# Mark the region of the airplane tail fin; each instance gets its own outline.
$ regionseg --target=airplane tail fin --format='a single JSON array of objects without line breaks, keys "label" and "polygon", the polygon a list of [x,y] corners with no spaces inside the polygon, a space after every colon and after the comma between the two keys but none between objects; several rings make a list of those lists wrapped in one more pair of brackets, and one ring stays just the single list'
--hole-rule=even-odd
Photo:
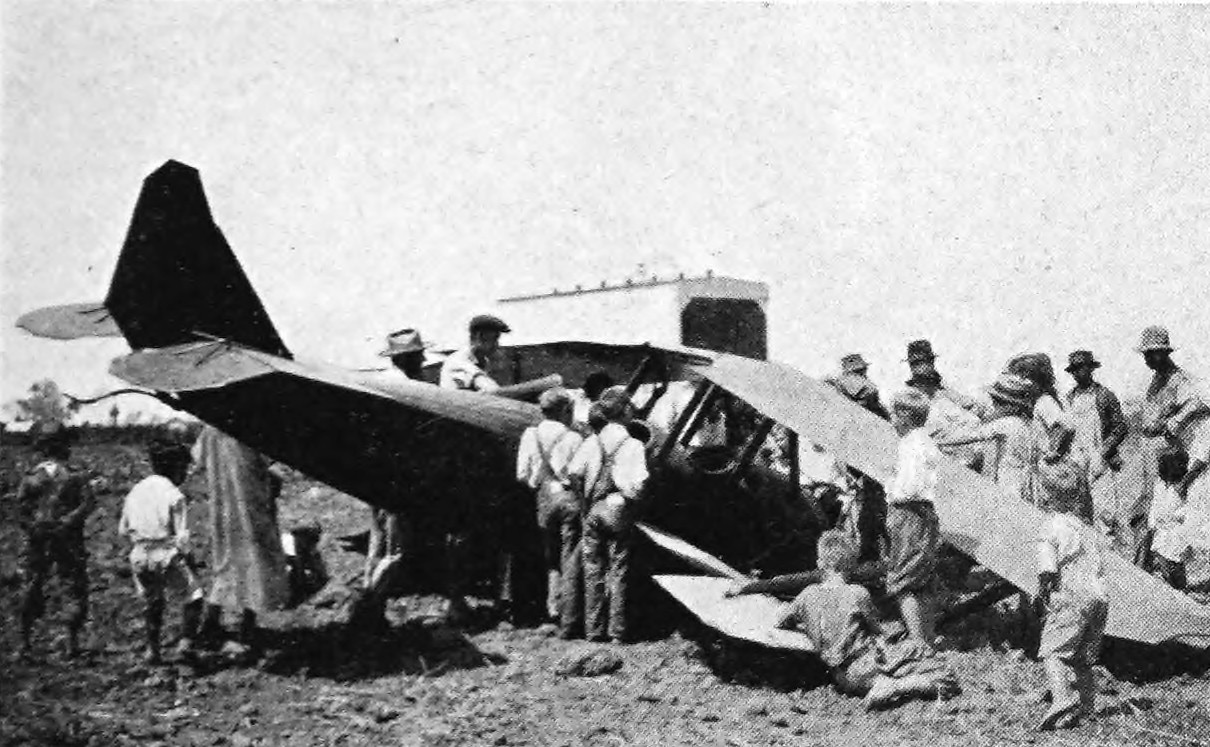
[{"label": "airplane tail fin", "polygon": [[291,356],[222,233],[213,220],[197,169],[171,160],[145,178],[105,301],[64,305],[34,310],[19,318],[16,325],[37,336],[64,339],[98,336],[124,336],[133,349],[161,348],[196,341],[222,339],[286,358]]},{"label": "airplane tail fin", "polygon": [[236,257],[212,217],[197,169],[171,159],[145,179],[104,305],[133,349],[156,348],[211,338],[220,338],[283,357],[291,357]]}]

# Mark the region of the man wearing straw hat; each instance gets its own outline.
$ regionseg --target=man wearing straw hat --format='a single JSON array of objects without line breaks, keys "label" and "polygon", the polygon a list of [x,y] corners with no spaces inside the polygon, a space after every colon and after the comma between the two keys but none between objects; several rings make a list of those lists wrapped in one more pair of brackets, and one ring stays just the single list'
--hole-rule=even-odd
[{"label": "man wearing straw hat", "polygon": [[[1205,470],[1210,458],[1210,405],[1200,384],[1171,360],[1173,350],[1167,329],[1152,325],[1143,330],[1137,350],[1143,355],[1146,364],[1154,373],[1143,402],[1141,431],[1144,436],[1160,440],[1159,444],[1182,449],[1188,457],[1188,467],[1185,475],[1174,488],[1178,497],[1184,500],[1186,530],[1198,565],[1205,565],[1205,556],[1210,553],[1210,474]],[[1191,572],[1189,582],[1191,586],[1196,583]],[[1152,465],[1151,476],[1157,470]]]},{"label": "man wearing straw hat", "polygon": [[[391,563],[384,565],[384,561],[397,561],[402,556],[406,541],[410,540],[410,527],[401,515],[372,507],[369,542],[364,575],[364,585],[368,591],[385,584],[384,574]],[[410,327],[387,334],[385,347],[378,356],[390,359],[392,367],[383,373],[396,379],[401,378],[416,380],[420,378],[424,364],[426,347],[418,330]]]},{"label": "man wearing straw hat", "polygon": [[1094,371],[1101,365],[1090,350],[1077,350],[1070,354],[1066,370],[1075,381],[1075,386],[1067,395],[1069,415],[1075,428],[1075,447],[1088,456],[1089,482],[1091,488],[1094,512],[1094,526],[1106,533],[1132,544],[1125,535],[1129,530],[1133,516],[1124,515],[1126,507],[1120,506],[1117,475],[1123,464],[1117,451],[1127,435],[1127,427],[1119,400],[1110,390],[1094,379]]}]

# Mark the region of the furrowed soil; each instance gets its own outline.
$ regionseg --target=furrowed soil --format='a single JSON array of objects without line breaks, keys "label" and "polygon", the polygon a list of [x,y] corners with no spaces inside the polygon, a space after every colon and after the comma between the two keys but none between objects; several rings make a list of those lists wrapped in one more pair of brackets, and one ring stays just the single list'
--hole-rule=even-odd
[{"label": "furrowed soil", "polygon": [[[436,623],[441,600],[425,597],[401,598],[391,609],[392,630],[378,637],[352,636],[344,630],[344,606],[359,575],[362,557],[341,550],[334,538],[366,528],[368,509],[355,500],[295,475],[279,503],[283,527],[316,520],[324,529],[323,551],[334,580],[303,607],[266,618],[266,655],[255,665],[236,666],[210,654],[192,668],[179,663],[153,668],[141,663],[142,622],[117,524],[123,495],[147,471],[141,448],[124,444],[77,447],[74,459],[106,482],[89,525],[91,611],[81,659],[64,661],[57,589],[53,583],[33,660],[19,660],[16,615],[20,594],[20,535],[13,518],[13,490],[32,456],[23,448],[5,448],[0,456],[0,598],[5,618],[0,643],[0,745],[42,745],[540,745],[1175,745],[1210,744],[1210,660],[1187,649],[1145,648],[1112,641],[1104,657],[1097,717],[1085,726],[1055,734],[1037,734],[1032,727],[1046,707],[1034,694],[1042,684],[1041,667],[1016,649],[1013,603],[1006,602],[951,629],[947,657],[959,676],[964,693],[947,702],[913,702],[883,713],[866,713],[859,700],[838,695],[827,684],[816,661],[785,658],[712,639],[685,619],[667,636],[626,646],[561,641],[550,628],[514,629],[505,623],[462,634]],[[205,558],[205,501],[191,505],[198,557]],[[165,643],[171,645],[179,623],[179,604],[169,603]]]}]

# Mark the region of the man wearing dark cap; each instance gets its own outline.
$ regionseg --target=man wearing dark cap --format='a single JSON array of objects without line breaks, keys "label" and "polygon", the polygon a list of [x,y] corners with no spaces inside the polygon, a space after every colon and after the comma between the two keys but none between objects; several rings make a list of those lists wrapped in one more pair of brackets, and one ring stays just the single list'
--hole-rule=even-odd
[{"label": "man wearing dark cap", "polygon": [[84,524],[96,504],[87,477],[69,467],[70,437],[65,427],[56,421],[34,425],[35,448],[45,459],[26,473],[18,488],[16,499],[18,521],[26,536],[24,563],[25,586],[21,600],[20,613],[22,654],[27,656],[31,653],[33,624],[45,612],[44,586],[50,571],[55,568],[66,587],[65,596],[69,598],[67,654],[71,658],[79,652],[79,634],[87,617],[89,588],[84,532]]},{"label": "man wearing dark cap", "polygon": [[[922,339],[908,342],[906,360],[912,374],[905,384],[924,393],[930,400],[929,416],[924,429],[932,439],[939,444],[952,442],[970,433],[971,429],[978,426],[983,407],[978,400],[945,386],[935,364],[936,356],[929,340]],[[981,450],[968,446],[948,446],[941,449],[944,454],[958,459],[969,467],[978,468],[982,460]]]},{"label": "man wearing dark cap", "polygon": [[[1103,531],[1116,536],[1129,530],[1133,520],[1141,517],[1123,515],[1123,510],[1130,507],[1119,506],[1116,472],[1123,466],[1117,451],[1127,435],[1127,426],[1119,400],[1114,393],[1094,379],[1094,371],[1101,366],[1091,351],[1077,350],[1070,354],[1066,370],[1076,383],[1067,396],[1068,412],[1075,430],[1075,447],[1088,456],[1089,482],[1092,492],[1095,525]],[[1124,534],[1120,539],[1129,540]]]},{"label": "man wearing dark cap", "polygon": [[[1200,385],[1171,359],[1173,350],[1167,329],[1153,325],[1143,330],[1137,350],[1154,373],[1143,402],[1141,431],[1143,435],[1158,440],[1158,445],[1178,448],[1187,455],[1188,465],[1184,477],[1174,486],[1177,496],[1184,500],[1185,526],[1194,555],[1210,554],[1210,472],[1206,469],[1210,459],[1210,406]],[[1190,585],[1197,583],[1191,578]]]},{"label": "man wearing dark cap", "polygon": [[499,348],[499,339],[502,334],[511,332],[509,326],[500,318],[490,315],[477,315],[469,323],[469,346],[452,353],[443,364],[440,377],[441,387],[488,392],[492,392],[499,388],[499,384],[489,375],[488,370]]},{"label": "man wearing dark cap", "polygon": [[[465,599],[466,571],[470,561],[468,555],[472,539],[470,528],[475,522],[473,517],[476,507],[482,504],[482,487],[468,483],[474,470],[468,470],[459,483],[451,485],[442,503],[444,528],[446,540],[445,557],[446,592],[449,602],[446,614],[447,621],[456,626],[470,621],[471,611]],[[493,315],[477,315],[468,323],[469,345],[452,353],[443,363],[439,382],[441,387],[489,393],[499,389],[499,385],[488,372],[499,348],[500,335],[512,331],[504,321]],[[509,563],[502,558],[501,597],[511,596]]]}]

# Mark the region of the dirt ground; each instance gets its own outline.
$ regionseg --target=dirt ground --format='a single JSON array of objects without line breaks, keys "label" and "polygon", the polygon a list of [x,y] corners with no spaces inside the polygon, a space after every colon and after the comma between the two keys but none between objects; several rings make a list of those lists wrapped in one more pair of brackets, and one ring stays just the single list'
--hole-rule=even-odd
[{"label": "dirt ground", "polygon": [[[62,627],[50,616],[38,639],[39,654],[27,664],[16,657],[20,538],[13,521],[11,492],[30,455],[20,448],[6,448],[0,456],[0,596],[5,624],[0,640],[0,744],[9,745],[506,745],[1006,745],[1210,745],[1210,659],[1187,650],[1149,649],[1112,642],[1106,654],[1097,719],[1071,731],[1045,736],[1031,730],[1044,708],[1031,694],[1041,683],[1040,667],[1014,648],[1012,615],[1006,604],[951,631],[948,657],[961,679],[963,695],[943,703],[911,703],[889,712],[870,714],[826,685],[817,662],[779,657],[714,640],[684,619],[669,636],[625,646],[560,641],[549,627],[516,630],[504,623],[465,634],[435,624],[439,599],[403,598],[390,610],[393,630],[378,639],[353,638],[343,630],[344,603],[360,567],[360,557],[340,550],[334,538],[364,528],[367,510],[360,502],[300,478],[290,481],[281,503],[283,526],[317,519],[325,530],[323,548],[334,581],[306,606],[267,619],[267,655],[255,666],[231,666],[212,656],[193,668],[178,664],[152,668],[142,664],[140,614],[116,525],[122,496],[147,470],[138,447],[81,446],[76,459],[109,483],[90,522],[91,616],[83,659],[67,662],[60,655]],[[195,528],[204,527],[205,503],[194,504]],[[176,631],[180,608],[170,607],[168,635]],[[54,616],[58,601],[52,593],[48,608]]]}]

